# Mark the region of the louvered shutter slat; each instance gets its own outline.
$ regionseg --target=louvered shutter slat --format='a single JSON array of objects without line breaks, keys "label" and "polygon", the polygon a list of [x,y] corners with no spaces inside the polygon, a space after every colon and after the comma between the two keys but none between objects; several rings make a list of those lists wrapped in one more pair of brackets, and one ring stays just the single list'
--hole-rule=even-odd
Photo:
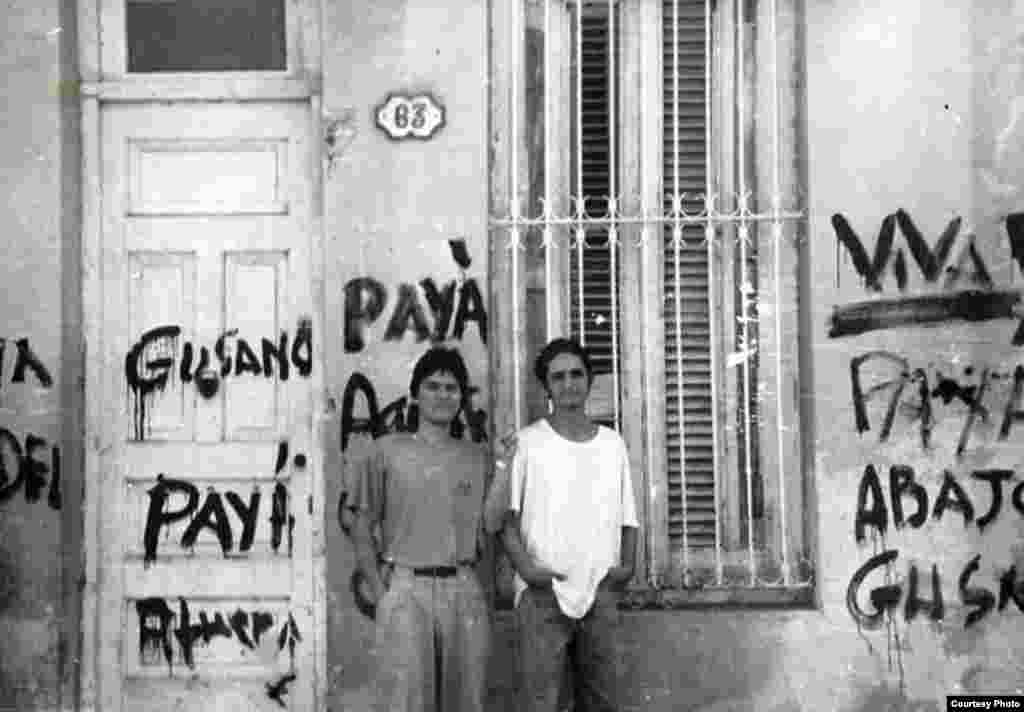
[{"label": "louvered shutter slat", "polygon": [[[663,320],[665,332],[666,440],[669,491],[668,524],[671,547],[681,547],[685,523],[687,542],[691,547],[713,547],[715,526],[713,417],[711,390],[711,359],[708,293],[711,282],[702,225],[684,225],[682,232],[683,242],[677,259],[671,224],[666,226],[664,237],[664,281]],[[692,213],[704,208],[697,194],[705,191],[706,182],[705,13],[703,0],[680,0],[677,4],[679,27],[673,32],[673,2],[666,0],[663,4],[663,184],[665,188],[665,210],[671,210],[673,189],[688,193],[682,207]],[[677,402],[682,394],[682,414]],[[676,334],[677,316],[681,333]]]},{"label": "louvered shutter slat", "polygon": [[[606,195],[610,192],[611,151],[609,141],[611,135],[608,84],[610,72],[609,53],[609,21],[607,7],[597,7],[583,17],[580,76],[581,94],[578,98],[581,117],[578,132],[579,157],[583,172],[581,183],[588,215],[592,218],[604,215],[607,211]],[[608,247],[606,226],[598,224],[585,224],[586,246],[583,251],[582,276],[575,253],[570,260],[570,330],[573,335],[584,339],[590,351],[596,374],[610,373],[613,362],[612,314],[612,290],[615,284]],[[580,282],[582,277],[583,304],[579,304]],[[580,324],[581,305],[585,322]]]}]

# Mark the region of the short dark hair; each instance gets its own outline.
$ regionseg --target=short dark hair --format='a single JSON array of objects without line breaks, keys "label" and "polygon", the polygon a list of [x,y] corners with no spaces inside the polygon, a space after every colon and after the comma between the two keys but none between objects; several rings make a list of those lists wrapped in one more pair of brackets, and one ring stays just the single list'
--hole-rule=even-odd
[{"label": "short dark hair", "polygon": [[464,397],[468,392],[468,371],[462,356],[456,349],[440,346],[436,346],[431,348],[418,359],[414,367],[410,384],[410,393],[413,398],[417,397],[420,385],[424,379],[436,373],[442,372],[451,374],[457,382]]},{"label": "short dark hair", "polygon": [[561,337],[552,340],[541,350],[535,362],[534,372],[536,377],[546,389],[548,371],[551,361],[559,355],[566,353],[578,356],[582,362],[587,373],[588,384],[593,383],[593,368],[588,349],[573,339]]}]

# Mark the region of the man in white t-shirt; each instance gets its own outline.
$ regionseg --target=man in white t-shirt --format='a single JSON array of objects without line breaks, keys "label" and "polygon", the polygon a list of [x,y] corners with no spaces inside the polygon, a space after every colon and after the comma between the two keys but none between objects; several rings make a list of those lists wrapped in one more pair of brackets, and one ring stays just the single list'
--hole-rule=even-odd
[{"label": "man in white t-shirt", "polygon": [[637,525],[635,499],[625,444],[618,432],[594,423],[584,410],[594,375],[587,351],[573,340],[555,339],[539,353],[534,372],[545,388],[552,404],[552,414],[519,431],[508,484],[508,505],[503,532],[504,543],[516,572],[516,607],[519,620],[521,681],[519,711],[556,712],[565,663],[570,665],[575,706],[580,712],[610,712],[618,709],[615,631],[619,618],[617,603],[634,570]]}]

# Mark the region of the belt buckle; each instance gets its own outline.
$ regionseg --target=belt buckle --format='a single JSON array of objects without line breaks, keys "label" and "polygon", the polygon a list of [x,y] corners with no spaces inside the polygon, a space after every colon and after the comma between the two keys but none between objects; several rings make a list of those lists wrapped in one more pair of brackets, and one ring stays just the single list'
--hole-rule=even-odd
[{"label": "belt buckle", "polygon": [[456,576],[459,570],[456,566],[448,565],[440,566],[416,567],[412,569],[415,575],[432,577],[437,578],[444,578]]}]

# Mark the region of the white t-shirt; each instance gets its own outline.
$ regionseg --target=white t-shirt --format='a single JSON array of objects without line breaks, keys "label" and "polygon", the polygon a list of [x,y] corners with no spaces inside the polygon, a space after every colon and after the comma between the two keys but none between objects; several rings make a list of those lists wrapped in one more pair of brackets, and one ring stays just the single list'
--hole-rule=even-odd
[{"label": "white t-shirt", "polygon": [[[520,513],[522,539],[527,553],[538,563],[566,576],[564,581],[553,581],[553,589],[562,611],[572,618],[582,618],[592,605],[598,585],[609,569],[620,563],[621,527],[638,527],[634,494],[625,444],[618,432],[600,425],[595,437],[585,442],[571,441],[558,434],[544,418],[519,431],[509,481],[509,509]],[[515,578],[516,603],[527,585],[517,573]]]}]

